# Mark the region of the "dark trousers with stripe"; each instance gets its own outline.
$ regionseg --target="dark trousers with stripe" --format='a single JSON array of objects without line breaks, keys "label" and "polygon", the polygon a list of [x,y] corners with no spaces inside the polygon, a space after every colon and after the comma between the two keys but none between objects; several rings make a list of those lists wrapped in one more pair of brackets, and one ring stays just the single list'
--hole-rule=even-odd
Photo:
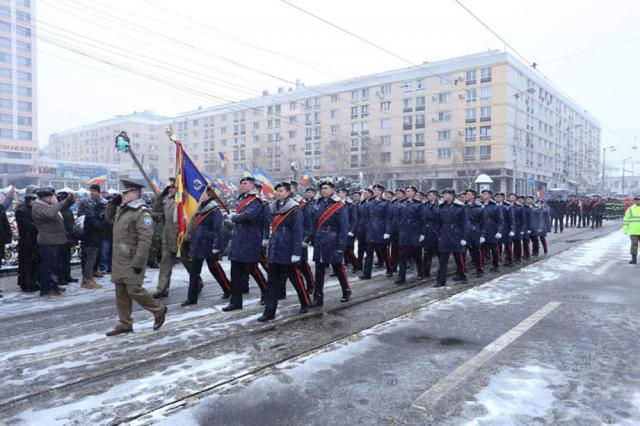
[{"label": "dark trousers with stripe", "polygon": [[230,304],[241,308],[243,304],[243,299],[242,294],[244,289],[248,287],[249,276],[252,270],[256,268],[256,264],[252,263],[235,261],[231,261],[231,294]]},{"label": "dark trousers with stripe", "polygon": [[401,248],[399,244],[399,239],[395,238],[390,242],[389,253],[391,266],[393,272],[397,272],[398,267],[399,263],[400,252]]},{"label": "dark trousers with stripe", "polygon": [[310,300],[305,288],[301,273],[298,265],[282,265],[270,263],[268,271],[268,282],[266,294],[266,303],[264,315],[270,317],[274,317],[277,309],[279,295],[285,290],[287,278],[291,281],[297,293],[301,307],[305,307],[310,304]]},{"label": "dark trousers with stripe", "polygon": [[530,237],[530,233],[526,233],[522,241],[523,258],[528,259],[530,258],[530,244],[531,240]]},{"label": "dark trousers with stripe", "polygon": [[[249,275],[255,280],[262,294],[264,294],[266,290],[267,286],[267,281],[263,273],[259,270],[258,262],[252,265],[249,271]],[[249,287],[248,286],[248,279],[246,285],[243,289],[244,291],[248,292]]]},{"label": "dark trousers with stripe", "polygon": [[406,278],[407,265],[409,258],[413,258],[415,262],[417,276],[423,276],[422,251],[422,246],[400,246],[399,261],[399,270],[398,279],[403,282]]},{"label": "dark trousers with stripe", "polygon": [[484,273],[484,254],[481,247],[479,246],[470,245],[468,248],[473,264],[474,262],[475,268],[477,273]]},{"label": "dark trousers with stripe", "polygon": [[458,277],[461,278],[466,279],[465,252],[460,252],[440,251],[439,256],[439,266],[437,280],[437,285],[445,285],[447,276],[449,256],[452,254],[456,265],[456,272]]},{"label": "dark trousers with stripe", "polygon": [[358,260],[356,256],[354,251],[355,245],[355,236],[353,237],[347,237],[347,243],[345,252],[344,256],[345,260],[344,261],[345,265],[351,264],[354,269],[358,269]]},{"label": "dark trousers with stripe", "polygon": [[483,247],[483,251],[488,254],[491,253],[491,260],[493,268],[494,269],[500,268],[499,267],[501,254],[500,249],[500,242],[491,243],[493,242],[486,242]]},{"label": "dark trousers with stripe", "polygon": [[311,294],[315,288],[315,282],[312,271],[310,265],[308,261],[308,248],[303,246],[301,254],[301,262],[299,268],[302,275],[306,283],[306,287],[307,293]]},{"label": "dark trousers with stripe", "polygon": [[357,255],[357,270],[362,270],[364,263],[364,258],[367,244],[366,243],[366,235],[362,237],[361,236],[357,237],[358,246]]},{"label": "dark trousers with stripe", "polygon": [[218,261],[208,258],[201,258],[193,257],[191,266],[188,291],[188,300],[192,302],[197,302],[199,289],[200,276],[203,264],[206,262],[208,268],[211,273],[222,289],[224,293],[231,293],[231,285],[224,271]]},{"label": "dark trousers with stripe", "polygon": [[434,256],[438,256],[438,251],[437,246],[424,246],[423,269],[423,277],[429,277],[431,273],[431,268],[432,260]]},{"label": "dark trousers with stripe", "polygon": [[[325,263],[315,262],[315,276],[316,286],[314,292],[314,300],[318,300],[322,301],[324,296],[323,289],[324,289],[325,269],[329,264]],[[332,263],[331,266],[335,275],[337,276],[342,290],[343,296],[351,293],[351,291],[343,263]]]},{"label": "dark trousers with stripe", "polygon": [[388,250],[386,244],[380,244],[368,243],[366,250],[366,255],[364,264],[363,275],[369,277],[371,276],[373,265],[373,255],[375,251],[377,253],[379,258],[381,258],[385,265],[388,273],[393,272]]}]

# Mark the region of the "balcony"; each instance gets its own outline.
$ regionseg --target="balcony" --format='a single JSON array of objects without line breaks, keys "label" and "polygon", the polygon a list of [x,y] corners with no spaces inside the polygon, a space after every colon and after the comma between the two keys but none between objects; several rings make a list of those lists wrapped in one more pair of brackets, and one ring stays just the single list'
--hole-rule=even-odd
[{"label": "balcony", "polygon": [[477,80],[476,82],[476,79],[471,79],[473,80],[466,80],[466,85],[471,85],[476,84]]},{"label": "balcony", "polygon": [[481,84],[482,83],[491,82],[492,80],[493,79],[489,76],[490,77],[484,77],[480,79]]},{"label": "balcony", "polygon": [[477,121],[475,117],[473,118],[466,118],[465,121],[467,123],[475,123]]},{"label": "balcony", "polygon": [[412,130],[413,128],[414,127],[410,124],[403,124],[403,130]]},{"label": "balcony", "polygon": [[413,108],[411,107],[405,107],[404,109],[403,107],[403,112],[412,112],[413,110]]},{"label": "balcony", "polygon": [[421,129],[425,128],[425,123],[416,123],[415,128],[417,129]]},{"label": "balcony", "polygon": [[485,117],[480,117],[480,121],[483,122],[491,121],[492,116],[483,116]]},{"label": "balcony", "polygon": [[423,111],[425,110],[425,106],[416,106],[415,109],[417,111]]}]

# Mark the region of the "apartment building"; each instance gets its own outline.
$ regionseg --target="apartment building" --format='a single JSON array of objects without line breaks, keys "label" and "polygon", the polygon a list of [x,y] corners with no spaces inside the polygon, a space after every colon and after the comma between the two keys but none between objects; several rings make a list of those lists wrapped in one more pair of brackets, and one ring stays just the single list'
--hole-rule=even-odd
[{"label": "apartment building", "polygon": [[0,0],[0,173],[5,183],[33,171],[38,151],[36,89],[36,40],[33,28],[33,22],[35,18],[35,6],[32,0]]},{"label": "apartment building", "polygon": [[[307,170],[317,177],[333,175],[363,177],[366,183],[382,182],[392,186],[413,183],[425,189],[451,187],[461,189],[471,186],[476,175],[483,173],[494,179],[494,190],[511,191],[515,180],[518,192],[531,192],[548,188],[586,189],[598,185],[600,130],[598,123],[583,109],[553,87],[533,70],[506,52],[490,51],[314,86],[297,85],[291,88],[280,88],[273,95],[265,91],[260,97],[185,113],[155,124],[155,143],[149,146],[158,156],[158,172],[163,180],[174,174],[174,148],[164,134],[164,126],[171,126],[184,143],[193,160],[208,174],[239,178],[244,168],[262,167],[276,179],[291,178],[295,170],[299,176]],[[229,158],[229,163],[222,168],[219,157],[220,151]]]}]

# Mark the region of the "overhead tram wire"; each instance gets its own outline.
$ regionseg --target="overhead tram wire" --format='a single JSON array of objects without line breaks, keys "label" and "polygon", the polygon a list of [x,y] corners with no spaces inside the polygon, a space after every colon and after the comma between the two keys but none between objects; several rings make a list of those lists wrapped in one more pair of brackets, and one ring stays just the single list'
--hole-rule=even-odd
[{"label": "overhead tram wire", "polygon": [[[537,64],[528,60],[509,43],[479,17],[474,13],[459,0],[453,0],[459,5],[483,26],[507,46],[527,64],[536,71],[545,80],[553,87],[569,99],[576,105],[580,105],[574,98],[552,81],[538,69]],[[618,137],[622,142],[627,143],[625,139],[615,131],[603,122],[599,120],[603,127],[611,133]]]}]

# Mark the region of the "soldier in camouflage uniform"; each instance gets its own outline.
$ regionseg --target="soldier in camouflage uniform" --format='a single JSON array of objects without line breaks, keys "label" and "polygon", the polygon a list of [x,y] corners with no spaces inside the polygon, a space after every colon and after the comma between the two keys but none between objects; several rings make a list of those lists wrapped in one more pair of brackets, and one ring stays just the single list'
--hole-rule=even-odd
[{"label": "soldier in camouflage uniform", "polygon": [[151,245],[149,254],[148,267],[155,269],[159,267],[158,263],[161,258],[162,250],[162,241],[163,223],[162,219],[163,217],[162,213],[155,211],[152,211],[153,225],[153,233]]}]

